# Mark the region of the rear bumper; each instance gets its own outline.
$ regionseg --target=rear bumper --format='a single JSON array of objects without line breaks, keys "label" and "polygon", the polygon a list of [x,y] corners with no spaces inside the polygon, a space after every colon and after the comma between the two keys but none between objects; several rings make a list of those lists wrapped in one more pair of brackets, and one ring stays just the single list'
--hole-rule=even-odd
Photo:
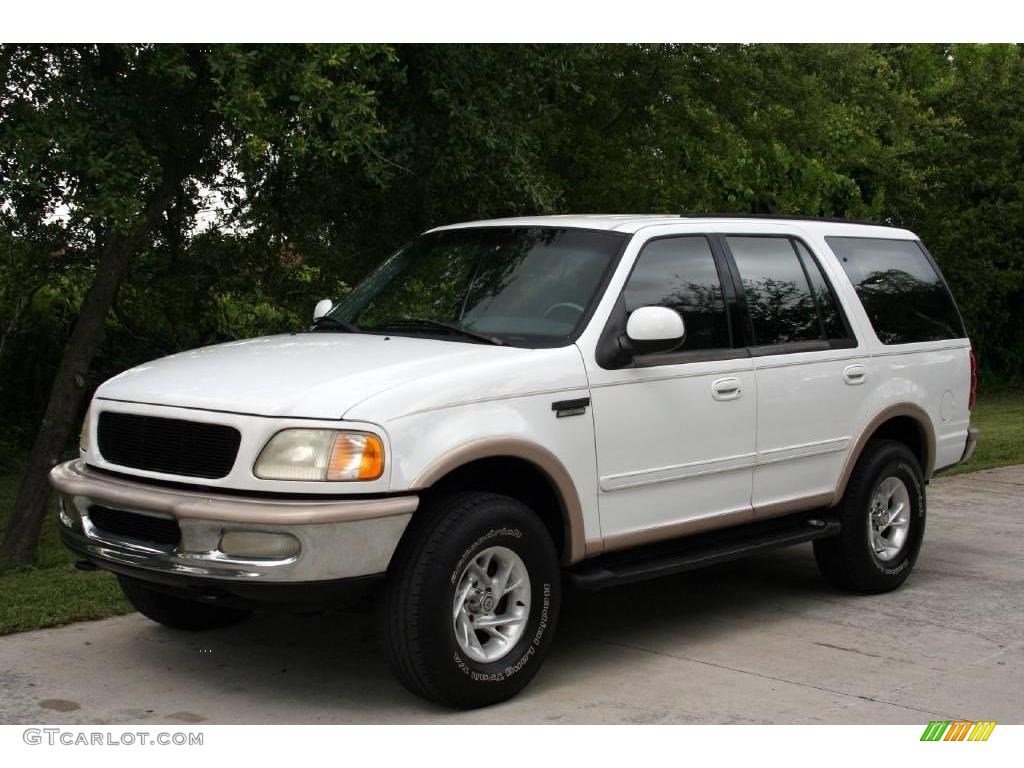
[{"label": "rear bumper", "polygon": [[973,427],[968,429],[968,436],[964,451],[959,463],[966,463],[971,459],[976,449],[978,441],[979,430]]},{"label": "rear bumper", "polygon": [[[334,581],[383,574],[418,502],[416,495],[356,500],[299,500],[213,494],[136,482],[90,470],[80,459],[56,466],[49,477],[59,495],[63,541],[68,547],[99,567],[171,586],[190,588],[201,582],[291,584]],[[97,529],[89,515],[93,505],[176,521],[182,533],[178,545],[171,546],[137,540]],[[221,536],[231,531],[286,534],[299,542],[296,554],[279,558],[241,558],[221,552]]]}]

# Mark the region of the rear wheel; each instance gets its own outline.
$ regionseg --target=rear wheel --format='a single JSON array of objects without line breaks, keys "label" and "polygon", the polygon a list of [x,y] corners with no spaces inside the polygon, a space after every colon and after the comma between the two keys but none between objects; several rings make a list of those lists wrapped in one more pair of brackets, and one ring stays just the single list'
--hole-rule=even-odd
[{"label": "rear wheel", "polygon": [[151,620],[174,629],[197,631],[227,626],[240,622],[249,617],[252,613],[246,610],[202,603],[170,595],[151,588],[142,581],[124,576],[118,576],[118,581],[125,596],[135,609]]},{"label": "rear wheel", "polygon": [[535,514],[516,499],[489,493],[460,493],[440,498],[416,514],[392,561],[381,609],[382,641],[396,676],[413,693],[452,707],[479,707],[503,701],[517,694],[536,674],[552,639],[560,605],[560,566],[550,534]]},{"label": "rear wheel", "polygon": [[906,445],[892,440],[876,440],[868,444],[854,469],[839,509],[841,529],[839,536],[814,541],[815,557],[822,573],[829,581],[843,588],[864,593],[879,593],[894,589],[903,583],[912,569],[919,553],[925,528],[926,510],[923,473],[916,458]]}]

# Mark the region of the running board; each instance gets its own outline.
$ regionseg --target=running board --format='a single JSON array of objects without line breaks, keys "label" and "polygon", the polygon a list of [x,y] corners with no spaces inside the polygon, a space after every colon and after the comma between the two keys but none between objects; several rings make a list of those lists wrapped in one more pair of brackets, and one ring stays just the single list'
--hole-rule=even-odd
[{"label": "running board", "polygon": [[599,556],[585,561],[567,571],[568,580],[577,588],[589,591],[683,572],[738,559],[756,553],[837,535],[841,525],[832,510],[814,513],[804,513],[747,524]]}]

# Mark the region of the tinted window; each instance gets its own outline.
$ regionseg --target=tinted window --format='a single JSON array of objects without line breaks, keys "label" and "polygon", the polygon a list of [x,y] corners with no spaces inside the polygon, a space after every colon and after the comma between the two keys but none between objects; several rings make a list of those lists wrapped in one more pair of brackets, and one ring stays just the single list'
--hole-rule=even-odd
[{"label": "tinted window", "polygon": [[627,312],[646,306],[665,306],[676,310],[684,319],[686,330],[684,342],[678,349],[683,351],[730,347],[729,330],[721,284],[710,246],[706,238],[698,236],[659,239],[649,242],[640,253],[623,294]]},{"label": "tinted window", "polygon": [[850,338],[836,298],[830,287],[818,262],[800,241],[792,241],[800,257],[809,280],[821,319],[826,338],[833,340],[840,340]]},{"label": "tinted window", "polygon": [[828,241],[854,286],[879,339],[884,345],[960,338],[966,335],[951,295],[928,257],[916,241],[863,238],[829,237]]},{"label": "tinted window", "polygon": [[[584,319],[601,283],[627,236],[622,233],[545,227],[496,227],[446,230],[422,236],[383,264],[332,310],[331,316],[360,330],[432,334],[443,333],[430,324],[415,326],[411,321],[439,322],[498,337],[510,344],[547,346],[564,343]],[[337,330],[334,325],[324,324],[323,331]]]},{"label": "tinted window", "polygon": [[753,346],[762,346],[821,339],[823,334],[815,302],[802,266],[789,239],[777,237],[728,237],[727,240],[739,272],[753,329]]}]

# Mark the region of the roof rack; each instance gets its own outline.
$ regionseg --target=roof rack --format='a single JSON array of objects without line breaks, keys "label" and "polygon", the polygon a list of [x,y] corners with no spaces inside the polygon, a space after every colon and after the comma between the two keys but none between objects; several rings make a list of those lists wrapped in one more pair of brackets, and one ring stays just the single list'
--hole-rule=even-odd
[{"label": "roof rack", "polygon": [[727,212],[729,213],[680,213],[679,218],[725,218],[809,221],[829,223],[841,223],[888,227],[894,227],[894,225],[875,221],[848,219],[837,217],[825,217],[793,214],[746,213]]}]

